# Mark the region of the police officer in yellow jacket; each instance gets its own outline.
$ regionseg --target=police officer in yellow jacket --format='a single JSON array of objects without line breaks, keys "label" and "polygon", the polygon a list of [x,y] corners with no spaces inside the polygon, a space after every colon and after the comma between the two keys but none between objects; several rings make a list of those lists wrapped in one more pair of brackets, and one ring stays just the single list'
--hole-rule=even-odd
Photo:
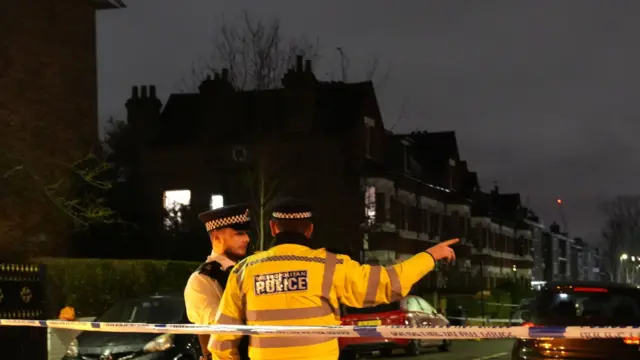
[{"label": "police officer in yellow jacket", "polygon": [[[216,316],[215,324],[234,325],[298,325],[340,325],[339,303],[352,307],[368,307],[395,301],[407,296],[412,286],[433,268],[437,259],[455,259],[455,253],[449,246],[459,240],[455,239],[443,242],[398,264],[387,267],[362,265],[345,255],[337,255],[322,249],[310,249],[308,245],[313,229],[311,208],[301,200],[288,199],[275,205],[272,209],[271,231],[275,238],[275,246],[266,251],[251,256],[238,263],[232,270]],[[332,337],[251,336],[248,356],[252,359],[338,359],[339,353],[337,339]],[[238,359],[237,345],[240,335],[217,334],[209,345],[214,359]]]}]

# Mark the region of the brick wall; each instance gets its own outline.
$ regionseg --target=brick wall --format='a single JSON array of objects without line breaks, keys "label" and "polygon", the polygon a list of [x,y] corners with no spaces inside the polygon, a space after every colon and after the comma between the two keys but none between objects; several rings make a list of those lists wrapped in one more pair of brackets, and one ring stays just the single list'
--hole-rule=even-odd
[{"label": "brick wall", "polygon": [[22,165],[31,172],[26,175],[30,181],[21,179],[4,188],[0,197],[0,234],[4,244],[19,242],[43,232],[52,237],[62,236],[67,225],[57,209],[48,202],[42,190],[43,184],[53,184],[69,173],[56,163],[69,163],[80,159],[89,152],[97,139],[97,100],[95,16],[91,3],[87,0],[71,0],[65,1],[42,0],[38,1],[3,1],[0,5],[0,22],[5,30],[0,38],[0,121],[2,128],[0,135],[0,147],[4,157],[0,159],[0,172],[4,173],[17,165]]}]

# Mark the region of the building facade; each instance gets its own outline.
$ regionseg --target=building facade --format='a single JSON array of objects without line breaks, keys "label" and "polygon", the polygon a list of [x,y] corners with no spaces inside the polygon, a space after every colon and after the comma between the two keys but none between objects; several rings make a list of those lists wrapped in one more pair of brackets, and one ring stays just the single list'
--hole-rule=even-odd
[{"label": "building facade", "polygon": [[[0,135],[0,168],[3,174],[17,175],[10,179],[6,176],[0,186],[0,257],[17,252],[26,251],[33,255],[62,255],[67,250],[64,245],[71,229],[71,220],[43,193],[42,188],[63,183],[50,198],[64,198],[69,196],[70,171],[65,167],[80,161],[99,145],[97,109],[96,10],[123,8],[124,4],[114,4],[104,0],[70,0],[66,1],[4,1],[0,7],[0,22],[6,30],[0,38],[0,100],[0,116],[2,127]],[[6,209],[11,209],[8,214],[1,213]]]},{"label": "building facade", "polygon": [[[163,107],[152,86],[134,87],[127,104],[129,129],[140,140],[136,152],[136,178],[146,186],[137,195],[139,204],[156,204],[148,227],[161,231],[169,208],[186,204],[196,212],[231,203],[246,202],[251,203],[257,224],[264,224],[268,217],[264,209],[276,196],[303,196],[313,204],[315,211],[314,245],[338,249],[361,261],[387,265],[406,258],[448,238],[460,237],[455,265],[441,265],[424,280],[426,288],[468,287],[479,288],[492,287],[503,281],[529,281],[532,275],[532,231],[523,220],[524,209],[517,194],[484,193],[480,191],[476,174],[459,155],[455,132],[418,132],[394,135],[384,127],[372,82],[350,84],[318,81],[313,74],[310,62],[300,58],[284,77],[281,88],[258,91],[238,91],[231,86],[226,69],[203,81],[197,94],[172,94]],[[267,248],[270,235],[266,234],[260,243]]]},{"label": "building facade", "polygon": [[590,245],[580,238],[572,238],[566,232],[562,232],[560,226],[556,223],[552,223],[549,227],[545,227],[541,220],[527,221],[534,231],[534,239],[532,251],[534,260],[532,286],[537,289],[548,281],[572,280],[577,281],[609,281],[608,275],[602,271],[602,262],[598,248]]}]

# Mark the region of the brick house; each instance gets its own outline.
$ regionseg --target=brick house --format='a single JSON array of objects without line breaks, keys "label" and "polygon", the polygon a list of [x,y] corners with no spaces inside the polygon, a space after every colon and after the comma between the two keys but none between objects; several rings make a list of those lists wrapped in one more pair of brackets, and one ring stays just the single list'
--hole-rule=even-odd
[{"label": "brick house", "polygon": [[[456,265],[447,267],[447,274],[459,273],[464,284],[469,284],[473,275],[473,245],[477,244],[474,231],[474,199],[480,194],[477,177],[460,157],[454,132],[394,134],[385,129],[372,83],[318,82],[311,69],[311,63],[298,57],[296,65],[283,77],[282,88],[257,91],[236,91],[230,84],[225,70],[202,82],[198,93],[170,95],[163,108],[153,86],[134,87],[127,105],[129,126],[139,139],[139,176],[146,185],[139,202],[153,205],[155,216],[151,226],[161,231],[163,198],[166,206],[169,194],[178,191],[189,194],[182,200],[197,211],[224,204],[249,201],[254,205],[254,218],[259,219],[261,206],[277,195],[302,196],[314,204],[316,216],[315,245],[340,249],[363,261],[387,264],[419,252],[446,238],[459,237],[463,239]],[[443,273],[436,271],[428,280],[431,287],[443,287],[447,283]],[[500,244],[489,243],[493,251]],[[498,220],[500,213],[491,217]]]},{"label": "brick house", "polygon": [[[69,178],[68,171],[57,164],[71,164],[82,159],[99,144],[97,111],[96,11],[125,7],[122,3],[112,3],[106,0],[73,0],[69,1],[4,1],[0,7],[0,22],[5,30],[0,38],[0,75],[0,116],[2,127],[0,135],[0,171],[3,175],[13,168],[28,169],[37,174],[38,181],[53,185]],[[1,183],[0,191],[0,257],[34,255],[62,255],[68,252],[67,241],[71,225],[69,219],[42,192],[39,185],[23,180],[31,176],[13,177],[19,183],[8,185]],[[63,188],[55,196],[66,196],[69,189]],[[12,209],[4,214],[3,209]]]}]

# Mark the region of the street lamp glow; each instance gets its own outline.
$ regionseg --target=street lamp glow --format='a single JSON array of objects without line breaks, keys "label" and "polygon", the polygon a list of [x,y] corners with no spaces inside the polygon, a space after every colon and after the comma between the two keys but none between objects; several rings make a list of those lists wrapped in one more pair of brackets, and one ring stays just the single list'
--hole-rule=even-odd
[{"label": "street lamp glow", "polygon": [[627,260],[628,258],[628,254],[624,253],[626,254],[622,254],[620,257],[620,260]]},{"label": "street lamp glow", "polygon": [[631,261],[635,262],[636,258],[635,256],[631,256]]}]

